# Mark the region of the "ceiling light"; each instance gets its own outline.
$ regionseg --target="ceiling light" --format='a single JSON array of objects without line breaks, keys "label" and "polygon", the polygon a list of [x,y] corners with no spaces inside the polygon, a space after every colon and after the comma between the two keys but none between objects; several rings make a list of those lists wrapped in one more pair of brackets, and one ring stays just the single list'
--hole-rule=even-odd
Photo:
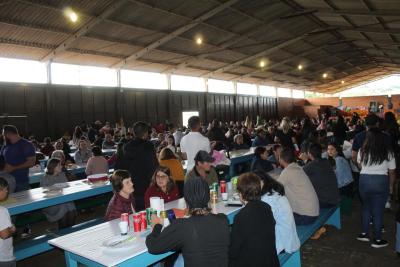
[{"label": "ceiling light", "polygon": [[266,66],[266,62],[263,60],[261,60],[259,64],[260,67],[262,68]]},{"label": "ceiling light", "polygon": [[69,15],[70,20],[75,23],[78,19],[78,15],[74,12],[72,11]]},{"label": "ceiling light", "polygon": [[327,73],[323,73],[322,77],[325,78],[327,78],[328,74]]},{"label": "ceiling light", "polygon": [[303,65],[299,64],[297,68],[299,69],[297,70],[302,70],[303,69]]},{"label": "ceiling light", "polygon": [[201,37],[197,37],[199,38],[196,38],[196,43],[197,45],[201,45],[203,42],[202,38]]},{"label": "ceiling light", "polygon": [[344,84],[346,82],[343,80],[342,79],[341,84]]}]

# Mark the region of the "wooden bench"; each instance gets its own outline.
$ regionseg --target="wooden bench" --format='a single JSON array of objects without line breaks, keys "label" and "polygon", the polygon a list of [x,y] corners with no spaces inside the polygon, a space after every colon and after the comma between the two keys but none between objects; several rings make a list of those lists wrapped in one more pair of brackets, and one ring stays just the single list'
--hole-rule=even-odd
[{"label": "wooden bench", "polygon": [[49,244],[48,240],[67,234],[81,230],[104,222],[104,218],[98,218],[72,226],[73,227],[66,228],[54,233],[50,233],[40,236],[34,238],[29,240],[24,241],[14,246],[14,253],[17,261],[19,261],[27,258],[33,256],[34,256],[51,250],[55,248]]},{"label": "wooden bench", "polygon": [[[320,215],[316,221],[312,224],[304,226],[296,226],[298,236],[301,244],[302,245],[320,228],[325,224],[334,226],[338,229],[341,229],[340,212],[340,207],[338,206],[333,208],[327,209],[320,209]],[[279,254],[280,263],[282,267],[301,267],[301,260],[300,249],[293,253],[285,253]]]}]

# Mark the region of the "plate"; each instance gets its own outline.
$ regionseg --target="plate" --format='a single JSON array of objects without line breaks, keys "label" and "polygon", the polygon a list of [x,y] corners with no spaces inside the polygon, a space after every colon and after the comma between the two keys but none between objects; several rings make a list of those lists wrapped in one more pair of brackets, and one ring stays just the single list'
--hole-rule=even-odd
[{"label": "plate", "polygon": [[[110,238],[104,241],[103,241],[102,245],[104,248],[104,253],[107,254],[120,254],[126,252],[132,252],[133,249],[141,245],[136,236],[127,235],[121,236],[123,235],[118,235]],[[114,245],[115,243],[119,242],[122,241],[121,243]]]}]

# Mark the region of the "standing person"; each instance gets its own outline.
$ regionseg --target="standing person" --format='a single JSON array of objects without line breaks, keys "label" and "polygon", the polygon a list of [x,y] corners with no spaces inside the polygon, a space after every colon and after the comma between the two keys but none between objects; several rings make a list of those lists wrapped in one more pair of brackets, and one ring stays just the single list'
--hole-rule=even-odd
[{"label": "standing person", "polygon": [[35,150],[34,146],[27,140],[23,138],[19,135],[16,127],[12,125],[4,125],[3,128],[3,135],[5,138],[5,144],[2,148],[0,153],[4,158],[6,163],[4,169],[4,171],[9,173],[15,177],[16,183],[16,192],[30,189],[29,182],[29,168],[34,166],[36,161]]},{"label": "standing person", "polygon": [[150,207],[150,197],[159,197],[164,199],[164,203],[167,203],[179,199],[179,192],[178,188],[175,184],[171,176],[171,172],[169,168],[163,166],[159,166],[156,170],[152,178],[150,186],[147,189],[145,193],[145,206],[146,208]]},{"label": "standing person", "polygon": [[216,119],[214,119],[211,124],[211,129],[208,131],[207,136],[210,141],[215,141],[216,143],[215,147],[214,149],[219,151],[224,149],[225,147],[226,141],[226,137],[223,130],[222,129],[219,124],[219,121]]},{"label": "standing person", "polygon": [[261,200],[261,180],[256,174],[250,173],[244,173],[239,176],[237,185],[237,189],[239,193],[240,199],[244,206],[234,218],[231,234],[231,242],[229,252],[229,265],[233,267],[240,266],[252,266],[256,267],[258,266],[275,267],[280,266],[276,251],[275,236],[275,221],[270,206]]},{"label": "standing person", "polygon": [[[0,267],[15,267],[16,263],[15,258],[13,254],[13,236],[16,231],[16,227],[12,224],[10,216],[7,208],[0,206]],[[5,201],[8,196],[8,183],[4,178],[0,177],[0,202]]]},{"label": "standing person", "polygon": [[389,190],[390,186],[389,177],[394,181],[396,165],[394,155],[390,146],[386,144],[385,139],[388,136],[382,132],[377,128],[371,128],[366,134],[365,141],[357,156],[357,161],[361,169],[359,183],[359,190],[362,202],[362,231],[357,239],[361,241],[369,242],[369,225],[372,216],[374,239],[371,246],[375,248],[379,248],[387,246],[388,242],[382,239],[382,231],[384,210],[386,201],[389,195]]},{"label": "standing person", "polygon": [[135,138],[124,145],[122,159],[117,160],[116,168],[128,170],[131,175],[133,184],[135,185],[136,195],[135,193],[136,208],[140,210],[144,209],[144,195],[146,190],[150,183],[151,178],[155,170],[159,164],[156,155],[155,149],[152,143],[148,141],[149,131],[148,125],[144,122],[138,121],[133,126],[133,130]]},{"label": "standing person", "polygon": [[[61,229],[75,225],[76,214],[76,210],[75,206],[73,202],[64,203],[43,209],[43,212],[49,222],[58,222],[58,228]],[[41,178],[40,183],[40,187],[49,187],[55,184],[60,183],[64,183],[69,182],[64,172],[62,172],[61,160],[57,158],[50,158],[47,164],[46,171],[45,175]]]},{"label": "standing person", "polygon": [[[281,122],[279,129],[277,130],[275,138],[275,142],[281,143],[282,147],[289,148],[293,150],[297,147],[296,151],[297,149],[298,151],[298,147],[296,143],[295,134],[291,127],[289,118],[285,117],[284,117]],[[294,144],[295,145],[297,146],[295,148]]]},{"label": "standing person", "polygon": [[349,131],[349,130],[342,115],[339,115],[335,124],[333,124],[332,129],[334,137],[334,140],[337,144],[342,145],[345,140],[347,135],[347,131]]},{"label": "standing person", "polygon": [[[355,165],[358,165],[358,153],[362,147],[365,141],[368,130],[369,131],[372,129],[379,129],[379,117],[372,113],[366,116],[365,121],[366,126],[366,130],[363,131],[355,135],[352,146],[352,160]],[[388,177],[391,179],[389,184],[390,186],[390,191],[385,207],[390,209],[391,205],[389,200],[390,194],[393,194],[393,187],[395,180],[395,175]],[[385,133],[384,134],[384,142],[385,146],[390,147],[392,152],[394,152],[394,148],[392,147],[392,143],[391,136]],[[359,182],[357,178],[356,179],[356,186],[360,186],[358,184]]]},{"label": "standing person", "polygon": [[194,159],[198,151],[203,150],[210,154],[210,150],[211,152],[210,142],[208,138],[203,136],[200,132],[201,130],[201,122],[199,116],[191,116],[188,121],[188,125],[191,131],[186,135],[182,139],[180,145],[183,159],[187,159],[187,170],[191,170],[195,164]]},{"label": "standing person", "polygon": [[293,150],[289,148],[284,148],[281,152],[279,159],[280,164],[284,169],[277,180],[284,186],[285,192],[293,211],[296,225],[305,225],[313,223],[319,217],[319,203],[317,195],[310,180],[302,168],[295,162],[295,158]]},{"label": "standing person", "polygon": [[155,254],[159,254],[171,251],[182,251],[185,266],[228,267],[229,229],[227,216],[223,214],[212,214],[208,206],[210,199],[209,186],[201,177],[195,177],[186,182],[184,189],[185,200],[187,204],[189,213],[189,217],[175,220],[167,227],[163,229],[163,223],[161,219],[153,214],[152,219],[152,233],[146,237],[146,245],[150,253]]}]

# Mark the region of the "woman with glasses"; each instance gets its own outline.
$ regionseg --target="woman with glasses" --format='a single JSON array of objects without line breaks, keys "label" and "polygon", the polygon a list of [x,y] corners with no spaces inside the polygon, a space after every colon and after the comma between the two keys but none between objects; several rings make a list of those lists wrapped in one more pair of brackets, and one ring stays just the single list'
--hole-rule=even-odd
[{"label": "woman with glasses", "polygon": [[160,166],[155,171],[151,181],[150,185],[146,190],[144,199],[146,208],[150,206],[150,197],[159,197],[164,199],[164,203],[179,199],[179,191],[172,178],[170,170],[168,167]]}]

